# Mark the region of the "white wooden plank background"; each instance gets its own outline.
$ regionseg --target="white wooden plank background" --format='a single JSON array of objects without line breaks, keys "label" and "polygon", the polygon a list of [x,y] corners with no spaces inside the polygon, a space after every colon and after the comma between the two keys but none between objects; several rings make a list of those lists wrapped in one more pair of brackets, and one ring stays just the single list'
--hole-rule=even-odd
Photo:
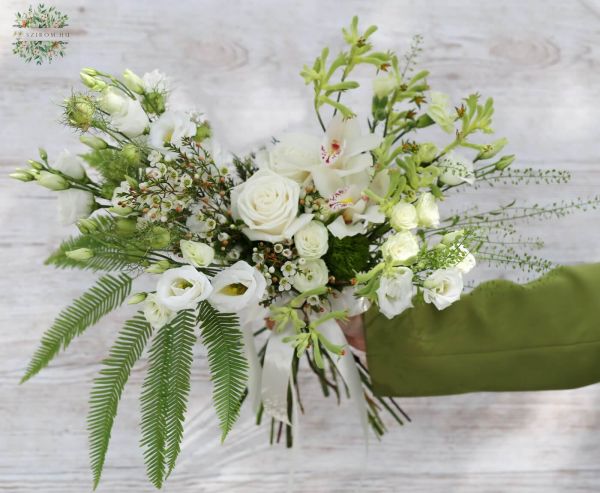
[{"label": "white wooden plank background", "polygon": [[[35,155],[36,145],[44,145],[53,156],[64,147],[78,147],[73,134],[57,125],[60,99],[76,84],[79,67],[90,66],[117,72],[127,67],[140,72],[158,67],[172,75],[184,95],[180,100],[209,111],[223,142],[233,151],[244,151],[288,129],[317,129],[310,110],[310,93],[296,73],[326,44],[339,46],[339,30],[354,14],[381,27],[376,39],[385,48],[406,48],[411,35],[422,32],[427,42],[421,65],[432,70],[431,84],[458,99],[473,90],[495,97],[497,134],[508,136],[521,165],[568,167],[575,175],[569,186],[548,189],[532,187],[520,192],[504,187],[480,190],[461,199],[465,203],[477,200],[487,205],[516,196],[533,201],[597,193],[600,186],[598,112],[600,97],[600,2],[591,0],[562,2],[505,0],[501,1],[315,0],[298,1],[264,0],[159,2],[56,0],[51,3],[70,16],[75,35],[63,60],[40,67],[26,64],[11,54],[11,24],[15,11],[26,9],[29,1],[3,0],[0,6],[0,250],[1,254],[0,339],[0,492],[80,493],[90,490],[85,429],[88,390],[96,370],[126,313],[112,316],[81,338],[42,375],[21,387],[16,384],[37,341],[58,310],[86,287],[92,277],[84,273],[55,271],[42,267],[42,260],[69,230],[58,225],[50,192],[8,181],[5,173]],[[303,449],[297,455],[296,492],[366,491],[371,492],[551,492],[600,490],[600,386],[562,392],[487,394],[403,400],[415,423],[389,433],[380,444],[373,444],[365,461],[363,441],[350,407],[323,400],[308,374],[301,380],[308,414],[302,418]],[[199,352],[193,374],[193,393],[183,454],[165,489],[170,492],[286,492],[291,456],[281,447],[268,447],[266,428],[256,428],[246,413],[225,445],[220,445],[209,398],[210,388],[204,359]],[[145,479],[138,443],[138,398],[145,362],[136,369],[124,395],[100,492],[152,492]],[[596,212],[549,223],[531,229],[547,239],[546,255],[562,263],[600,260],[600,217]]]}]

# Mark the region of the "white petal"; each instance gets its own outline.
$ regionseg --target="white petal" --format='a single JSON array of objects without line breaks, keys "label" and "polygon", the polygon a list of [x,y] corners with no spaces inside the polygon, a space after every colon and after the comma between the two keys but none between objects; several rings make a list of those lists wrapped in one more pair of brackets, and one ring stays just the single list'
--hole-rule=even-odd
[{"label": "white petal", "polygon": [[341,215],[335,221],[328,225],[328,228],[332,235],[339,239],[342,239],[349,236],[353,236],[364,233],[365,229],[365,225],[361,222],[356,223],[347,225]]},{"label": "white petal", "polygon": [[377,135],[373,134],[369,134],[362,136],[358,137],[347,143],[347,146],[344,152],[344,156],[351,157],[357,155],[364,152],[372,150],[376,148],[380,145],[381,141],[381,137]]}]

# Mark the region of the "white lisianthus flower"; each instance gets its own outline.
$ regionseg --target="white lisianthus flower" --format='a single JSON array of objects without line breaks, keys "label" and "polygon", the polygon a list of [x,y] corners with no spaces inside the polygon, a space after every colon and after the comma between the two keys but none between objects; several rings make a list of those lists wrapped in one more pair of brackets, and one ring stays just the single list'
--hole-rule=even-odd
[{"label": "white lisianthus flower", "polygon": [[77,155],[71,154],[68,150],[64,150],[58,155],[56,160],[52,167],[54,169],[76,180],[82,180],[85,176],[85,171],[82,165],[82,160]]},{"label": "white lisianthus flower", "polygon": [[200,301],[207,299],[210,295],[213,289],[207,276],[191,266],[185,266],[168,270],[162,274],[157,284],[156,294],[160,303],[169,309],[175,311],[191,308],[195,308]]},{"label": "white lisianthus flower", "polygon": [[111,115],[122,111],[123,107],[126,105],[127,99],[130,99],[125,93],[115,87],[109,86],[103,91],[101,96],[98,101],[98,105],[102,110]]},{"label": "white lisianthus flower", "polygon": [[173,157],[174,153],[165,147],[165,144],[170,144],[176,147],[180,147],[184,138],[195,136],[197,129],[196,124],[188,113],[176,111],[167,111],[151,124],[149,136],[149,141],[151,146],[160,151],[169,157]]},{"label": "white lisianthus flower", "polygon": [[317,156],[316,152],[317,148],[314,139],[301,134],[287,134],[282,136],[280,141],[275,144],[270,150],[262,152],[257,155],[257,161],[260,169],[268,169],[280,175],[293,180],[302,185],[306,182],[310,175],[306,168],[306,162],[314,161]]},{"label": "white lisianthus flower", "polygon": [[322,257],[328,251],[328,231],[324,224],[318,221],[311,221],[297,232],[294,236],[295,245],[299,255],[307,259],[314,259]]},{"label": "white lisianthus flower", "polygon": [[441,174],[439,178],[442,183],[453,186],[463,183],[467,183],[472,185],[475,181],[474,169],[473,162],[467,158],[456,153],[452,152],[439,159],[436,165],[441,171]]},{"label": "white lisianthus flower", "polygon": [[312,260],[307,260],[291,278],[291,283],[294,288],[301,293],[326,285],[329,278],[329,272],[325,262],[321,259],[314,259]]},{"label": "white lisianthus flower", "polygon": [[462,274],[466,274],[470,272],[476,265],[476,260],[474,255],[468,251],[469,250],[460,244],[459,249],[465,255],[462,260],[455,265],[455,268]]},{"label": "white lisianthus flower", "polygon": [[389,275],[386,274],[381,277],[379,287],[376,292],[378,299],[378,304],[380,312],[390,319],[398,315],[408,308],[413,307],[412,300],[415,289],[412,282],[413,276],[412,270],[406,267],[398,267]]},{"label": "white lisianthus flower", "polygon": [[58,192],[58,212],[61,223],[66,225],[75,223],[77,220],[86,218],[93,212],[95,205],[94,195],[91,193],[86,191],[75,189],[69,189]]},{"label": "white lisianthus flower", "polygon": [[433,303],[438,310],[443,310],[459,299],[463,289],[463,281],[462,274],[456,269],[441,269],[434,272],[424,281],[423,288],[423,295],[425,303]]},{"label": "white lisianthus flower", "polygon": [[149,123],[148,118],[139,101],[135,99],[127,98],[120,110],[111,115],[111,123],[122,133],[129,137],[136,137],[142,134],[145,130]]},{"label": "white lisianthus flower", "polygon": [[383,256],[386,261],[390,261],[396,264],[406,264],[411,262],[419,253],[419,245],[416,237],[410,231],[403,231],[389,237],[383,244],[381,248]]},{"label": "white lisianthus flower", "polygon": [[153,293],[151,293],[146,296],[143,312],[146,319],[153,328],[157,329],[163,326],[174,318],[174,312],[172,311],[160,302],[157,295]]},{"label": "white lisianthus flower", "polygon": [[204,243],[188,240],[181,240],[180,245],[182,256],[186,261],[186,262],[195,267],[205,267],[211,264],[215,256],[215,251],[211,246]]},{"label": "white lisianthus flower", "polygon": [[234,219],[241,219],[247,226],[242,232],[252,241],[267,241],[272,243],[292,238],[295,233],[312,219],[313,214],[302,214],[298,216],[298,204],[300,193],[300,186],[294,181],[277,174],[270,170],[262,169],[245,182],[233,188],[231,193],[232,211]]},{"label": "white lisianthus flower", "polygon": [[416,205],[416,209],[419,225],[423,227],[435,227],[439,225],[440,221],[440,216],[438,206],[435,197],[429,192],[424,192],[418,199]]},{"label": "white lisianthus flower", "polygon": [[425,113],[446,132],[449,133],[454,133],[454,117],[451,112],[450,100],[449,96],[440,92],[432,91],[429,98],[430,102]]},{"label": "white lisianthus flower", "polygon": [[212,279],[213,291],[208,301],[218,310],[225,313],[237,313],[244,312],[249,309],[253,310],[257,308],[264,295],[266,288],[266,281],[263,275],[255,268],[251,266],[246,261],[239,261],[219,273]]},{"label": "white lisianthus flower", "polygon": [[416,228],[418,225],[417,209],[412,204],[405,202],[398,202],[392,209],[390,213],[390,225],[397,231],[410,230]]}]

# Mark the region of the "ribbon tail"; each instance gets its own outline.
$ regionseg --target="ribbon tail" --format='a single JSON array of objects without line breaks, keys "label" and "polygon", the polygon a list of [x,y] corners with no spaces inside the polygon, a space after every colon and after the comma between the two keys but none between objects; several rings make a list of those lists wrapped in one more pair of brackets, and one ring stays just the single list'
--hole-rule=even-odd
[{"label": "ribbon tail", "polygon": [[[368,422],[367,405],[359,372],[350,349],[347,349],[344,355],[340,356],[330,353],[332,360],[347,386],[350,393],[350,399],[353,403],[358,413],[366,443],[368,444],[369,433],[368,430]],[[319,326],[318,330],[330,341],[334,344],[342,346],[348,346],[347,340],[338,324],[333,320],[329,320]]]},{"label": "ribbon tail", "polygon": [[261,367],[256,349],[253,331],[251,327],[246,324],[242,324],[242,340],[246,357],[248,364],[248,400],[254,413],[258,413],[261,401],[260,387],[261,389]]},{"label": "ribbon tail", "polygon": [[291,366],[293,355],[295,350],[290,343],[283,342],[283,339],[294,334],[293,328],[290,325],[280,332],[272,332],[268,341],[264,361],[262,372],[261,389],[261,396],[264,410],[273,417],[286,424],[291,425],[288,415],[288,391],[291,375]]}]

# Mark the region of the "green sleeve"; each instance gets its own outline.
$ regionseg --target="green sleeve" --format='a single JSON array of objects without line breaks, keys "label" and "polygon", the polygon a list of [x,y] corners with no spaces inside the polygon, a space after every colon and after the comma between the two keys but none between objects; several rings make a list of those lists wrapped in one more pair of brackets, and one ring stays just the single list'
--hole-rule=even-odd
[{"label": "green sleeve", "polygon": [[366,335],[368,364],[376,393],[383,396],[430,396],[482,391],[517,391],[576,388],[600,381],[600,264],[585,264],[576,266],[557,268],[543,277],[525,285],[499,280],[484,283],[445,310],[439,312],[433,305],[419,304],[390,321],[372,309],[366,316]]}]

